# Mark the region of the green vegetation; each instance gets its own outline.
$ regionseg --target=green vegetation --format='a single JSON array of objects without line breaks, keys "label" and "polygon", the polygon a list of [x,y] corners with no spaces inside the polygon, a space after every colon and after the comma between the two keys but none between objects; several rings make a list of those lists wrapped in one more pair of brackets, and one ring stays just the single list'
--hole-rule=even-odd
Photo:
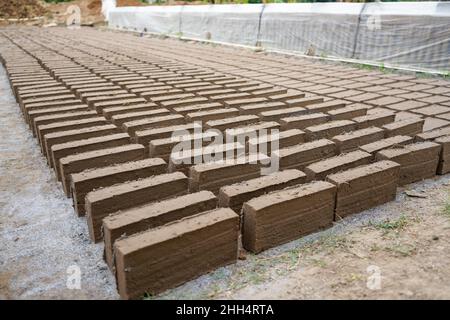
[{"label": "green vegetation", "polygon": [[394,220],[392,220],[388,219],[377,223],[369,222],[369,225],[374,227],[377,229],[381,230],[385,233],[386,233],[393,230],[402,230],[407,226],[408,222],[407,217],[403,215],[401,215],[398,219]]}]

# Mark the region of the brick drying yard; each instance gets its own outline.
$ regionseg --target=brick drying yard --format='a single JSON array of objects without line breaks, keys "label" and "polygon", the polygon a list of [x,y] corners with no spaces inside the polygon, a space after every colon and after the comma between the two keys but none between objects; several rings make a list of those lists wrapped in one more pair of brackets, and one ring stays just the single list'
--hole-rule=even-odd
[{"label": "brick drying yard", "polygon": [[[170,298],[371,298],[382,297],[449,298],[450,229],[450,208],[447,204],[450,166],[450,83],[440,78],[418,78],[410,74],[387,73],[295,57],[287,57],[242,49],[145,37],[94,29],[32,28],[0,28],[0,57],[4,67],[0,72],[1,152],[1,204],[0,298],[139,298],[147,294]],[[209,133],[194,134],[194,120],[203,122],[203,130],[214,129],[236,136],[262,129],[280,129],[279,171],[269,176],[261,175],[261,165],[246,163],[179,164],[169,156],[175,143],[169,138],[174,130],[186,129],[188,141],[210,138]],[[380,267],[383,283],[381,290],[366,289],[367,266]],[[66,288],[67,268],[74,265],[81,269],[81,291]],[[249,146],[236,143],[222,145],[224,150],[236,154]],[[208,156],[212,151],[205,147],[201,154]],[[247,145],[258,144],[258,140],[248,139]]]}]

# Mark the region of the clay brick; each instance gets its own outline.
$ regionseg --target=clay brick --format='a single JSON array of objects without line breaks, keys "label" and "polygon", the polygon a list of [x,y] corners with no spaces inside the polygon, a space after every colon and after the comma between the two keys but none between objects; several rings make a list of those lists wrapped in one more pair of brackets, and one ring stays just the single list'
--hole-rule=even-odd
[{"label": "clay brick", "polygon": [[176,107],[181,107],[194,104],[208,102],[208,99],[204,97],[194,97],[190,98],[180,99],[164,101],[160,102],[160,105],[167,108],[172,109]]},{"label": "clay brick", "polygon": [[301,144],[285,148],[283,148],[278,151],[280,168],[283,169],[293,169],[304,170],[306,166],[314,162],[327,158],[331,157],[336,155],[336,145],[331,141],[327,139],[322,139],[311,142]]},{"label": "clay brick", "polygon": [[231,141],[241,141],[245,140],[247,144],[249,139],[256,137],[260,135],[271,134],[272,130],[276,129],[279,130],[281,126],[276,122],[262,122],[254,123],[249,125],[239,126],[235,128],[226,129],[225,134],[227,139],[231,139]]},{"label": "clay brick", "polygon": [[359,166],[369,164],[372,159],[372,154],[362,151],[358,150],[347,153],[316,162],[311,164],[305,168],[305,172],[307,176],[308,181],[315,180],[324,180],[328,175]]},{"label": "clay brick", "polygon": [[35,117],[30,124],[32,129],[33,136],[36,136],[38,126],[59,122],[78,120],[90,118],[95,118],[99,115],[94,111],[79,111],[77,112],[68,112],[64,113],[47,115]]},{"label": "clay brick", "polygon": [[[167,90],[171,92],[168,92],[164,93],[157,96],[149,96],[151,97],[151,101],[161,105],[162,102],[166,102],[173,101],[189,99],[195,98],[195,94],[189,93],[169,94],[174,90]],[[172,107],[176,107],[178,105],[176,105]]]},{"label": "clay brick", "polygon": [[56,175],[58,181],[61,181],[61,173],[59,170],[59,159],[70,155],[107,148],[115,147],[131,143],[130,142],[130,136],[125,133],[117,133],[115,134],[102,136],[62,143],[63,144],[56,144],[52,145],[51,149],[51,153],[49,155],[49,166],[54,167]]},{"label": "clay brick", "polygon": [[305,93],[295,90],[286,90],[288,91],[284,94],[280,94],[274,95],[269,96],[269,99],[271,99],[275,101],[283,101],[296,99],[303,98],[305,97]]},{"label": "clay brick", "polygon": [[[306,138],[306,133],[301,130],[297,129],[292,129],[290,130],[282,131],[277,134],[272,134],[269,132],[264,135],[259,134],[259,136],[251,138],[248,141],[249,151],[255,150],[264,154],[269,154],[272,150],[272,141],[278,140],[278,144],[279,148],[283,148],[291,146],[305,142]],[[265,150],[261,145],[266,144]]]},{"label": "clay brick", "polygon": [[356,129],[356,125],[353,121],[349,120],[337,120],[331,121],[326,123],[308,127],[304,130],[308,136],[309,140],[314,140],[324,138],[330,138],[343,133],[346,132],[352,131]]},{"label": "clay brick", "polygon": [[258,197],[269,192],[270,192],[306,182],[306,175],[301,171],[293,169],[291,170],[286,170],[274,173],[266,176],[262,176],[254,179],[244,181],[230,185],[225,186],[220,188],[218,197],[219,199],[219,206],[224,207],[229,207],[238,213],[240,213],[244,202],[246,202],[253,198]]},{"label": "clay brick", "polygon": [[[112,106],[117,105],[112,102],[114,101],[118,101],[132,99],[136,97],[134,94],[124,93],[123,94],[107,95],[102,95],[90,97],[83,97],[82,100],[89,105],[90,108],[95,109],[95,105],[100,103],[107,102],[111,102],[111,104],[106,105],[108,106]],[[123,104],[118,104],[121,105]]]},{"label": "clay brick", "polygon": [[160,127],[152,129],[143,130],[135,132],[135,137],[133,138],[134,142],[139,143],[147,147],[151,140],[160,139],[170,138],[174,132],[193,132],[195,128],[199,128],[198,124],[192,123],[186,124]]},{"label": "clay brick", "polygon": [[96,189],[102,188],[129,181],[132,181],[161,174],[166,173],[167,169],[167,164],[164,160],[157,158],[149,158],[135,161],[117,164],[105,167],[85,170],[71,175],[70,184],[75,212],[80,216],[85,215],[85,198],[86,194]]},{"label": "clay brick", "polygon": [[433,177],[436,175],[441,147],[439,144],[431,142],[421,142],[395,148],[391,148],[380,151],[376,154],[376,160],[391,160],[401,165],[400,169],[399,186],[400,186],[425,179]]},{"label": "clay brick", "polygon": [[201,212],[212,210],[217,207],[217,199],[214,194],[208,191],[202,191],[197,193],[189,194],[153,203],[147,204],[137,207],[121,211],[121,212],[108,216],[103,219],[103,228],[105,248],[105,259],[110,269],[114,271],[114,254],[113,250],[115,241],[119,239],[124,235],[128,236],[149,230],[186,217],[193,216]]},{"label": "clay brick", "polygon": [[259,113],[265,111],[269,111],[276,110],[281,108],[286,107],[286,104],[282,102],[278,101],[267,101],[269,102],[251,104],[245,105],[241,107],[239,107],[240,113],[242,115],[258,114]]},{"label": "clay brick", "polygon": [[160,116],[150,117],[142,119],[126,122],[122,124],[123,130],[128,132],[130,135],[134,135],[136,131],[141,131],[147,129],[183,124],[185,120],[183,116],[178,114],[171,114],[166,116]]},{"label": "clay brick", "polygon": [[342,153],[357,150],[359,146],[365,145],[374,142],[381,140],[385,137],[385,130],[375,127],[368,127],[370,128],[361,129],[350,132],[347,132],[333,137],[332,140],[336,143],[339,153]]},{"label": "clay brick", "polygon": [[197,112],[211,110],[211,111],[223,108],[223,105],[219,103],[215,102],[213,102],[209,103],[195,104],[182,107],[177,107],[173,109],[174,111],[183,115],[186,116],[186,114],[193,112]]},{"label": "clay brick", "polygon": [[281,128],[284,130],[291,129],[305,129],[308,127],[325,123],[329,120],[329,116],[323,113],[316,113],[312,114],[308,114],[299,116],[293,116],[280,119]]},{"label": "clay brick", "polygon": [[391,137],[387,138],[374,142],[360,146],[359,149],[366,152],[371,153],[372,153],[375,158],[376,153],[384,149],[390,148],[397,145],[405,145],[413,142],[413,138],[412,138],[408,136],[393,136],[395,137]]},{"label": "clay brick", "polygon": [[291,107],[305,107],[309,105],[318,103],[322,103],[324,100],[323,98],[314,96],[315,97],[307,97],[295,99],[290,99],[285,101],[288,106]]},{"label": "clay brick", "polygon": [[205,122],[211,120],[215,120],[227,118],[240,115],[239,114],[239,110],[235,108],[223,108],[221,109],[209,110],[189,113],[185,116],[187,121],[191,122],[196,121],[203,121]]},{"label": "clay brick", "polygon": [[118,114],[111,116],[111,120],[114,124],[118,126],[122,126],[123,123],[152,117],[157,117],[170,115],[170,111],[168,109],[162,108],[154,108],[156,109],[142,111],[123,113]]},{"label": "clay brick", "polygon": [[104,167],[109,165],[143,159],[144,157],[144,146],[137,144],[131,144],[122,146],[91,151],[60,158],[60,168],[64,192],[70,197],[70,175],[87,169]]},{"label": "clay brick", "polygon": [[442,175],[447,173],[450,172],[450,135],[446,135],[448,136],[443,136],[436,139],[435,138],[435,142],[441,145],[441,149],[439,163],[437,171],[437,174]]},{"label": "clay brick", "polygon": [[330,116],[332,121],[333,120],[348,120],[357,117],[365,116],[367,112],[367,106],[362,104],[355,104],[353,105],[347,106],[342,108],[331,110],[327,112]]},{"label": "clay brick", "polygon": [[159,103],[160,101],[164,101],[174,99],[181,94],[183,94],[183,90],[179,89],[170,89],[166,90],[156,90],[158,91],[152,90],[148,91],[139,93],[139,97],[140,96],[152,101],[152,102]]},{"label": "clay brick", "polygon": [[[65,131],[90,127],[108,124],[108,121],[103,117],[94,117],[78,120],[74,120],[57,122],[38,126],[36,131],[36,135],[42,147],[43,137],[48,134],[61,131]],[[44,154],[45,152],[44,148],[43,150]]]},{"label": "clay brick", "polygon": [[237,93],[222,94],[210,96],[209,98],[214,101],[217,102],[223,103],[228,100],[250,98],[251,96],[250,94],[242,92],[235,92]]},{"label": "clay brick", "polygon": [[222,186],[258,177],[261,175],[261,165],[260,161],[267,158],[265,155],[256,155],[248,157],[232,159],[232,160],[227,159],[224,161],[204,163],[195,165],[190,168],[189,175],[190,179],[189,188],[190,192],[204,190],[208,190],[216,194],[217,194]]},{"label": "clay brick", "polygon": [[262,97],[269,98],[270,96],[286,94],[287,93],[287,89],[279,87],[272,87],[274,88],[270,88],[264,89],[251,91],[251,95],[254,97]]},{"label": "clay brick", "polygon": [[258,122],[259,120],[258,116],[252,115],[241,115],[243,116],[238,116],[229,118],[214,120],[207,121],[206,126],[207,128],[216,129],[222,131],[227,130],[225,129],[235,128],[239,126],[242,126]]},{"label": "clay brick", "polygon": [[41,108],[29,111],[27,116],[26,119],[27,123],[29,123],[31,129],[31,124],[35,122],[33,120],[37,117],[53,115],[63,114],[71,112],[76,112],[89,111],[88,107],[87,105],[79,104],[80,105],[68,106],[59,107]]},{"label": "clay brick", "polygon": [[234,107],[239,108],[242,106],[255,104],[259,104],[264,103],[269,101],[265,98],[261,97],[253,97],[251,98],[227,100],[224,100],[224,104],[229,107]]},{"label": "clay brick", "polygon": [[304,115],[308,112],[307,111],[306,109],[302,107],[291,107],[287,108],[283,108],[269,111],[264,111],[259,114],[261,120],[266,121],[278,121],[283,118],[288,117],[295,117],[299,116]]},{"label": "clay brick", "polygon": [[121,132],[117,126],[110,124],[106,124],[108,125],[95,126],[72,130],[56,132],[44,135],[43,148],[44,155],[46,155],[48,159],[51,154],[51,147],[56,144],[85,139],[117,133]]},{"label": "clay brick", "polygon": [[384,125],[382,128],[386,130],[386,137],[391,137],[397,135],[406,135],[414,137],[417,134],[421,133],[423,129],[424,121],[423,119],[410,118],[408,119],[397,121]]},{"label": "clay brick", "polygon": [[357,123],[358,130],[359,129],[367,128],[371,126],[376,126],[380,127],[386,124],[393,122],[395,119],[395,114],[392,112],[379,112],[381,113],[376,113],[358,117],[352,119],[353,121]]},{"label": "clay brick", "polygon": [[333,110],[337,110],[341,108],[343,108],[348,104],[346,101],[340,100],[330,100],[324,102],[311,104],[306,106],[305,108],[311,113],[325,113]]},{"label": "clay brick", "polygon": [[351,214],[357,213],[385,203],[395,199],[400,170],[400,165],[391,161],[380,161],[372,164],[362,166],[328,176],[327,181],[331,182],[337,186],[337,192],[335,212],[335,220],[342,218]]},{"label": "clay brick", "polygon": [[250,200],[243,205],[244,224],[243,225],[243,244],[246,249],[252,252],[258,253],[262,251],[285,243],[299,238],[306,235],[331,226],[333,221],[335,201],[336,188],[333,184],[322,181],[318,181],[273,192]]},{"label": "clay brick", "polygon": [[134,105],[135,104],[142,104],[146,102],[146,100],[142,98],[133,98],[129,99],[120,99],[116,100],[108,101],[93,103],[92,105],[98,113],[102,113],[102,112],[104,108],[113,107],[117,107],[121,106],[121,107]]},{"label": "clay brick", "polygon": [[142,179],[118,184],[89,192],[85,198],[86,216],[88,224],[90,237],[92,241],[97,242],[103,238],[101,227],[103,218],[113,213],[148,203],[186,194],[188,189],[188,180],[186,176],[179,172],[174,173],[162,174]]},{"label": "clay brick", "polygon": [[220,208],[195,215],[161,227],[152,229],[117,241],[114,246],[118,286],[119,293],[122,299],[140,298],[145,293],[156,294],[181,284],[217,268],[237,262],[239,222],[238,216],[230,208]]},{"label": "clay brick", "polygon": [[445,127],[443,128],[442,128],[426,132],[416,135],[415,140],[418,141],[425,141],[432,140],[436,138],[442,137],[448,135],[450,135],[450,127]]}]

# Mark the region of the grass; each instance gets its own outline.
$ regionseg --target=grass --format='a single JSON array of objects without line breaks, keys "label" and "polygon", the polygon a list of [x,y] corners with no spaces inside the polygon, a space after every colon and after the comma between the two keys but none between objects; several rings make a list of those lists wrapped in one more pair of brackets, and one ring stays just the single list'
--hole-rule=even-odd
[{"label": "grass", "polygon": [[406,216],[405,215],[401,215],[398,219],[394,220],[392,220],[388,219],[381,222],[373,223],[375,222],[369,222],[369,225],[379,230],[381,230],[385,233],[387,233],[390,231],[395,230],[400,231],[398,230],[403,230],[408,224],[408,220]]},{"label": "grass", "polygon": [[449,219],[450,217],[450,199],[446,201],[444,205],[442,210],[442,214],[448,217]]}]

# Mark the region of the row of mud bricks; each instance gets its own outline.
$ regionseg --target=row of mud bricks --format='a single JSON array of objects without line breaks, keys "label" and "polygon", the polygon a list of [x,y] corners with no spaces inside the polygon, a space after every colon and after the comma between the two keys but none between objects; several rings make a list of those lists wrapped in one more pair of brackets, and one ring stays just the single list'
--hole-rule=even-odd
[{"label": "row of mud bricks", "polygon": [[[252,78],[250,70],[236,76],[237,65],[228,65],[230,58],[221,61],[200,63],[202,50],[213,50],[191,44],[167,43],[162,40],[150,40],[147,44],[132,36],[94,31],[79,33],[56,28],[49,32],[36,29],[9,29],[0,34],[0,55],[24,118],[67,196],[72,198],[75,212],[86,217],[92,242],[104,241],[106,262],[116,277],[119,294],[124,299],[140,298],[144,293],[157,294],[222,266],[236,262],[241,249],[257,253],[331,226],[334,221],[395,199],[397,187],[450,171],[450,126],[424,131],[424,119],[418,114],[414,117],[399,116],[398,110],[380,109],[370,105],[318,95]],[[280,129],[278,152],[280,171],[261,176],[261,164],[249,163],[249,158],[230,163],[179,164],[180,157],[194,158],[192,154],[170,155],[175,143],[170,137],[175,130],[185,130],[183,139],[192,143],[211,139],[214,134],[205,131],[212,127],[235,138],[245,135],[258,134],[260,129]],[[242,157],[251,145],[261,141],[253,137],[242,142],[223,143],[220,150]],[[242,71],[251,61],[260,59],[256,54],[239,51]],[[352,74],[361,77],[362,73],[355,69],[341,69],[342,79]],[[208,156],[217,151],[205,146],[197,156]],[[304,70],[310,70],[316,65],[299,59]],[[202,121],[203,127],[198,133],[195,121]],[[277,63],[268,64],[266,68],[273,71]],[[183,59],[170,51],[183,52]]]}]

